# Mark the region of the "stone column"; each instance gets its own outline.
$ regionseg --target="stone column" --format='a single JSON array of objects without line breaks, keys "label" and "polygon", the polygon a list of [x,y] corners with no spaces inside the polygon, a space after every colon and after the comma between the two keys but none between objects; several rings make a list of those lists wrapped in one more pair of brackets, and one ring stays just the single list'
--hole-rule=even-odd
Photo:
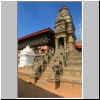
[{"label": "stone column", "polygon": [[73,50],[73,39],[72,35],[73,34],[69,35],[68,40],[68,48],[69,50]]},{"label": "stone column", "polygon": [[65,49],[67,45],[66,42],[66,37],[64,37],[64,47]]},{"label": "stone column", "polygon": [[55,41],[55,48],[57,51],[58,47],[58,38],[56,38]]}]

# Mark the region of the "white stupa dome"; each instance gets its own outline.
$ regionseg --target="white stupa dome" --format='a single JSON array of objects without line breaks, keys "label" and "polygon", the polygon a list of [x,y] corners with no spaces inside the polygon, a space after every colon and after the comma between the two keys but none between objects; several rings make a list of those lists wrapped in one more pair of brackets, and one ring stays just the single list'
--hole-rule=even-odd
[{"label": "white stupa dome", "polygon": [[30,47],[29,45],[25,47],[21,52],[21,54],[26,53],[30,53],[34,54],[34,52]]}]

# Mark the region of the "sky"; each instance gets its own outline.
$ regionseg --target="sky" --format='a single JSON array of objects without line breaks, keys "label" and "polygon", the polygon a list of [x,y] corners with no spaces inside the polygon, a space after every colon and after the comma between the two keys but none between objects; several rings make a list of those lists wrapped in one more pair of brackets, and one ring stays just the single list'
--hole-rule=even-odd
[{"label": "sky", "polygon": [[65,6],[69,9],[71,16],[72,14],[73,20],[73,22],[75,26],[75,34],[77,38],[78,41],[79,38],[82,39],[82,2],[69,2],[65,1],[61,2],[62,1],[58,2],[49,2],[43,1],[45,2],[18,2],[18,38],[20,38],[27,35],[34,33],[47,28],[50,27],[54,32],[55,30],[55,25],[56,19],[60,9],[61,9],[63,5],[67,5]]}]

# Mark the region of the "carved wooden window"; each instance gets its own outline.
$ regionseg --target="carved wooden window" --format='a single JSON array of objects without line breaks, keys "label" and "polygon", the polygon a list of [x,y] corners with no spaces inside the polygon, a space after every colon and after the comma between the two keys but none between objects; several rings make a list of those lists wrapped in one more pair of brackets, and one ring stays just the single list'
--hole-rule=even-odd
[{"label": "carved wooden window", "polygon": [[32,39],[30,39],[30,46],[32,43]]},{"label": "carved wooden window", "polygon": [[24,42],[23,40],[23,47],[25,47]]},{"label": "carved wooden window", "polygon": [[30,44],[30,38],[29,40],[29,46]]},{"label": "carved wooden window", "polygon": [[41,39],[41,42],[43,42],[43,36]]},{"label": "carved wooden window", "polygon": [[33,44],[35,44],[35,39],[34,37]]},{"label": "carved wooden window", "polygon": [[37,44],[37,39],[36,37],[35,44]]},{"label": "carved wooden window", "polygon": [[22,42],[22,47],[24,47],[23,43]]},{"label": "carved wooden window", "polygon": [[42,36],[40,39],[40,44],[42,41]]},{"label": "carved wooden window", "polygon": [[26,47],[28,44],[26,40],[26,42]]}]

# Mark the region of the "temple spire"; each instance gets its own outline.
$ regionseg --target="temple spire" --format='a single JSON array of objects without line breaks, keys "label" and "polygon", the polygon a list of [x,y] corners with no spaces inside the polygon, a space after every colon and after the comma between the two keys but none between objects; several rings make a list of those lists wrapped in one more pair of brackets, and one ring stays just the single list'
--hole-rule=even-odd
[{"label": "temple spire", "polygon": [[66,8],[65,4],[64,6],[63,4],[63,8]]},{"label": "temple spire", "polygon": [[56,30],[55,35],[56,33],[55,38],[55,49],[58,50],[56,49],[61,49],[61,47],[64,47],[66,50],[66,46],[67,47],[71,50],[75,49],[75,43],[76,37],[74,33],[75,29],[73,22],[73,19],[68,8],[64,5],[63,5],[61,9],[60,8],[59,13],[56,19],[56,27],[55,25]]}]

